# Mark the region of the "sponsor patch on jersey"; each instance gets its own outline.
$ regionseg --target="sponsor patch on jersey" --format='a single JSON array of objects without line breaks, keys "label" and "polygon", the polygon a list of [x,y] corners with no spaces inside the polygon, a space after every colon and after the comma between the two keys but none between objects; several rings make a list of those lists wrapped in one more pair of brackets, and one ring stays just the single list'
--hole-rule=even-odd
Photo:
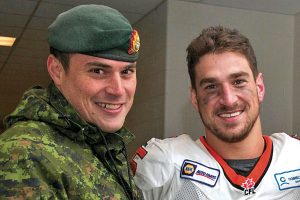
[{"label": "sponsor patch on jersey", "polygon": [[277,182],[279,189],[280,190],[284,190],[293,188],[300,187],[300,169],[295,169],[297,170],[285,171],[287,172],[278,173],[274,174],[274,176]]},{"label": "sponsor patch on jersey", "polygon": [[181,167],[181,171],[180,176],[181,178],[193,180],[206,185],[213,187],[215,186],[220,174],[220,170],[206,166],[200,163],[185,159],[187,160],[184,160]]}]

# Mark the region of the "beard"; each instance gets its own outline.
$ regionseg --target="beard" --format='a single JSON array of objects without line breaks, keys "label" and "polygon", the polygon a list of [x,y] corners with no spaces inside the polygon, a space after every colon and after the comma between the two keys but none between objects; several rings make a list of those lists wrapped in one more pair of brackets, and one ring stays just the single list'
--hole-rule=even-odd
[{"label": "beard", "polygon": [[[215,136],[219,139],[225,142],[230,143],[234,143],[242,141],[246,138],[247,138],[253,128],[253,127],[257,120],[259,115],[259,108],[258,110],[254,112],[256,113],[248,114],[246,121],[242,124],[226,124],[223,126],[219,125],[213,121],[211,121],[207,118],[204,117],[201,112],[199,112],[203,123],[206,128],[207,129]],[[224,107],[220,109],[223,111],[231,110],[231,109]],[[241,127],[237,129],[236,126],[240,125]]]}]

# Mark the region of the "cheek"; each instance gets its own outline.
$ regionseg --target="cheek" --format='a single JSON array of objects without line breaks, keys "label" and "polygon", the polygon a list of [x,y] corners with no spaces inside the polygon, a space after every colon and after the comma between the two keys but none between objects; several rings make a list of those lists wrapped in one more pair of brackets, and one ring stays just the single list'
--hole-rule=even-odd
[{"label": "cheek", "polygon": [[218,94],[216,93],[207,93],[205,94],[200,94],[197,98],[198,101],[200,105],[206,106],[210,103],[212,102],[217,98]]},{"label": "cheek", "polygon": [[215,94],[207,94],[203,95],[204,94],[197,96],[197,101],[198,107],[197,105],[198,112],[199,112],[201,116],[206,116],[213,112],[213,109],[217,107],[216,103],[217,95]]},{"label": "cheek", "polygon": [[97,81],[86,79],[84,80],[82,80],[76,83],[77,85],[77,89],[82,95],[91,97],[98,93],[102,90],[104,84],[102,84]]},{"label": "cheek", "polygon": [[126,84],[126,90],[129,96],[134,96],[136,89],[136,84],[137,86],[136,80],[131,80],[133,81],[128,82],[128,84]]},{"label": "cheek", "polygon": [[86,88],[85,90],[85,86],[78,84],[79,85],[75,85],[75,88],[74,86],[72,93],[73,91],[73,94],[74,98],[76,98],[77,96],[78,100],[83,98],[87,93]]},{"label": "cheek", "polygon": [[[217,101],[219,96],[220,96],[218,92],[214,92],[210,93],[203,93],[197,96],[197,98],[200,108],[205,106],[209,106],[209,104],[214,104],[215,101]],[[235,95],[242,98],[244,100],[248,102],[249,102],[254,99],[258,99],[257,94],[255,90],[250,88],[244,88],[242,89],[236,89],[232,92],[235,92],[231,95]]]},{"label": "cheek", "polygon": [[239,96],[241,96],[244,100],[249,102],[253,100],[256,100],[258,97],[256,90],[251,88],[244,88],[246,89],[242,89],[238,91]]}]

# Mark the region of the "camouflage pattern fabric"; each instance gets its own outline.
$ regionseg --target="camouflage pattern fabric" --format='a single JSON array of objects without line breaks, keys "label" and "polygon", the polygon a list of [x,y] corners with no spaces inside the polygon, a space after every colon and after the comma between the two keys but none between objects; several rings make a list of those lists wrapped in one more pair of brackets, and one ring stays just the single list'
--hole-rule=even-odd
[{"label": "camouflage pattern fabric", "polygon": [[[111,169],[114,166],[108,154],[109,150],[115,161],[115,165],[123,176],[128,185],[129,178],[127,165],[123,142],[127,145],[134,137],[130,132],[123,128],[116,133],[103,133],[96,127],[82,120],[72,107],[68,103],[52,82],[47,89],[38,87],[30,90],[25,93],[20,103],[13,113],[6,117],[4,121],[7,130],[0,135],[0,199],[87,199],[122,200],[127,198],[119,180],[113,174]],[[132,181],[134,199],[141,199],[140,193]],[[105,146],[101,133],[106,138],[108,150]]]}]

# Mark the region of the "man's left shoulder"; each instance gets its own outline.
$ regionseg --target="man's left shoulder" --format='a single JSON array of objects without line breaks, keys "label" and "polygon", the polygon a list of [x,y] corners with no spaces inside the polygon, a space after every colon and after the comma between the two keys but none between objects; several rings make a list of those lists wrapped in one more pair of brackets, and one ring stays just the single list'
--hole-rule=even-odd
[{"label": "man's left shoulder", "polygon": [[289,134],[284,132],[280,132],[278,133],[274,133],[269,136],[273,139],[274,138],[284,138],[288,139],[292,138],[300,140],[300,136],[299,136],[296,134]]},{"label": "man's left shoulder", "polygon": [[298,140],[299,142],[300,140],[300,136],[299,136],[296,134],[292,135],[288,135],[291,137]]},{"label": "man's left shoulder", "polygon": [[281,132],[283,133],[273,133],[270,137],[272,140],[274,146],[282,147],[286,147],[289,146],[291,148],[300,147],[300,141],[299,136],[285,133]]}]

